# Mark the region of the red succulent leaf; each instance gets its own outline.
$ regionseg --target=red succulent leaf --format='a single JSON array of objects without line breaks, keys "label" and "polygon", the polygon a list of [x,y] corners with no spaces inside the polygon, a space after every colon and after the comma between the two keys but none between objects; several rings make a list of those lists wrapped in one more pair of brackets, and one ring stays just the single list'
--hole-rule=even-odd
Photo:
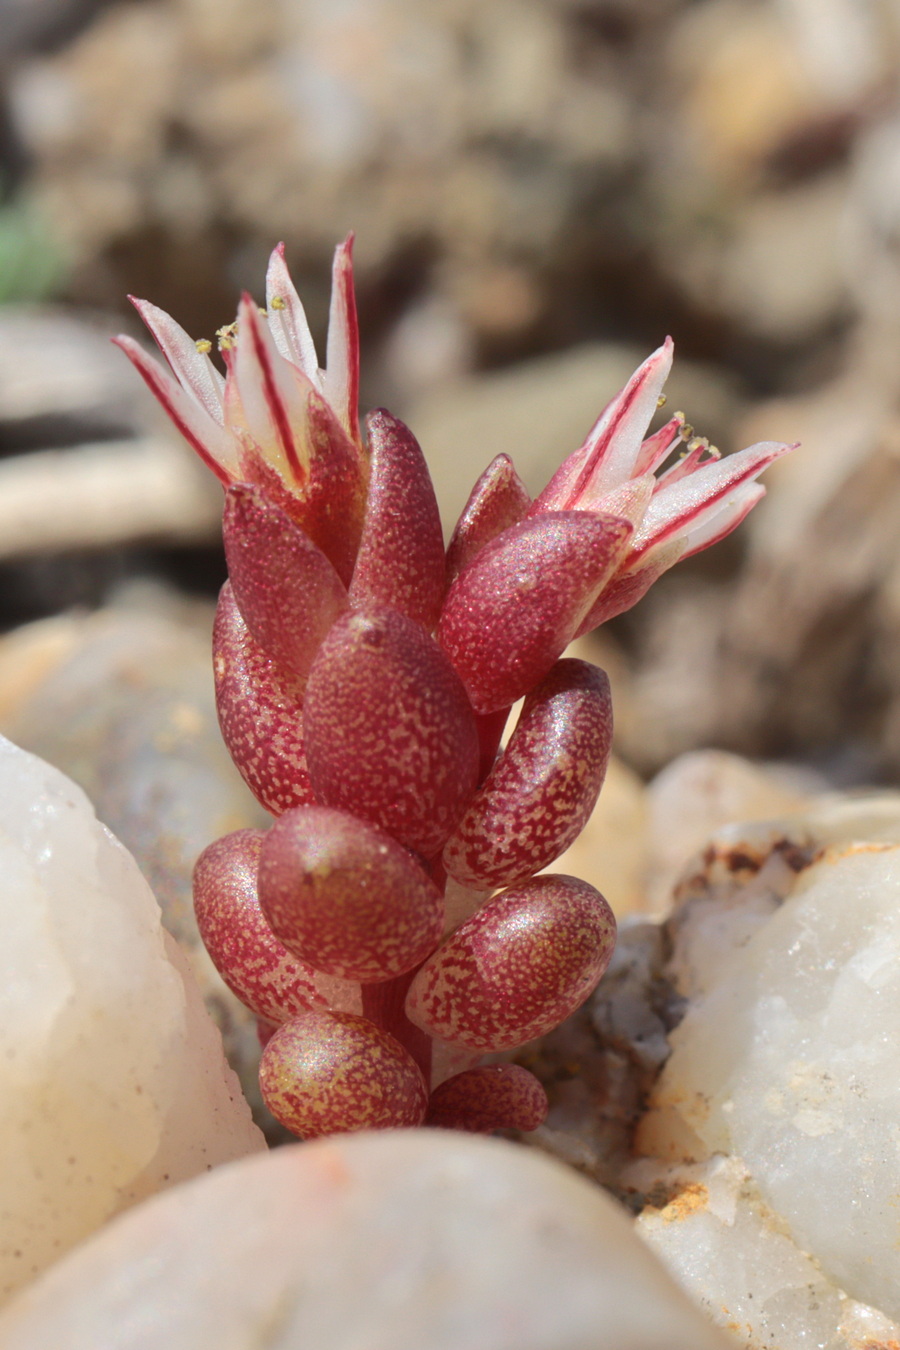
[{"label": "red succulent leaf", "polygon": [[226,583],[220,595],[213,632],[213,650],[217,708],[221,732],[234,762],[251,791],[266,809],[277,815],[294,806],[312,803],[316,800],[310,784],[302,738],[303,681],[290,676],[253,640],[239,611],[230,584]]},{"label": "red succulent leaf", "polygon": [[314,1006],[326,1006],[326,999],[316,986],[316,974],[309,965],[296,957],[275,936],[262,912],[257,891],[257,872],[264,831],[247,829],[232,833],[212,843],[200,856],[195,867],[193,884],[195,909],[200,935],[214,964],[228,986],[249,1009],[266,1022],[278,1024]]},{"label": "red succulent leaf", "polygon": [[608,965],[615,943],[615,920],[605,899],[591,885],[568,876],[543,875],[495,896],[456,929],[416,973],[407,996],[406,1011],[410,1021],[431,1035],[453,1044],[484,1052],[512,1049],[548,1032],[570,1015],[590,994]]},{"label": "red succulent leaf", "polygon": [[507,707],[527,692],[545,675],[574,636],[600,591],[616,570],[633,534],[633,525],[619,518],[589,512],[549,512],[512,526],[485,547],[451,585],[439,625],[438,638],[460,676],[476,713],[486,713]]},{"label": "red succulent leaf", "polygon": [[498,454],[477,481],[456,525],[447,550],[447,565],[448,579],[452,581],[476,556],[495,537],[524,518],[531,504],[531,498],[519,476],[510,457],[505,454]]},{"label": "red succulent leaf", "polygon": [[445,561],[440,514],[428,468],[418,442],[405,425],[382,408],[367,418],[370,459],[369,488],[360,544],[350,588],[352,605],[383,604],[399,611],[431,631],[437,623],[445,590]]},{"label": "red succulent leaf", "polygon": [[462,685],[443,652],[424,628],[397,612],[373,606],[345,615],[332,627],[319,652],[309,677],[304,704],[304,733],[311,783],[320,802],[357,814],[428,858],[438,851],[457,822],[477,781],[478,731]]},{"label": "red succulent leaf", "polygon": [[562,659],[527,698],[511,738],[445,846],[442,857],[447,870],[461,885],[491,889],[512,884],[535,874],[563,853],[583,829],[598,797],[606,773],[612,738],[612,711],[609,682],[603,671],[585,661]]},{"label": "red succulent leaf", "polygon": [[260,861],[259,888],[262,907],[275,935],[293,952],[315,969],[365,983],[391,979],[415,968],[439,944],[443,922],[443,896],[408,851],[389,836],[346,813],[325,807],[299,807],[283,815],[266,836]]},{"label": "red succulent leaf", "polygon": [[423,1122],[427,1103],[427,1091],[423,1075],[407,1051],[393,1037],[362,1016],[311,1011],[283,1024],[265,1045],[260,1064],[260,1087],[265,1103],[274,1116],[291,1131],[307,1139],[335,1133],[416,1126]]},{"label": "red succulent leaf", "polygon": [[227,491],[223,527],[225,550],[233,593],[247,627],[255,641],[289,673],[302,679],[307,675],[320,644],[331,625],[349,605],[346,589],[328,559],[309,537],[255,487],[239,483]]},{"label": "red succulent leaf", "polygon": [[536,1129],[546,1118],[548,1107],[547,1095],[539,1081],[527,1070],[515,1064],[480,1065],[459,1073],[441,1083],[430,1095],[425,1125],[487,1134],[499,1129],[513,1129],[527,1132]]}]

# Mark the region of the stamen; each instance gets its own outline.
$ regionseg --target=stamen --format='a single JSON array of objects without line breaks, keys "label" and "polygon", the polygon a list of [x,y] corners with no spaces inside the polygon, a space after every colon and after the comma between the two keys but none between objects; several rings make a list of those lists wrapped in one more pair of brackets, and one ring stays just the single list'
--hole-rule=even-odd
[{"label": "stamen", "polygon": [[195,347],[198,353],[202,355],[208,354],[212,349],[212,342],[208,339],[203,338],[196,340]]},{"label": "stamen", "polygon": [[662,392],[657,399],[657,408],[660,409],[666,405],[667,401],[667,396]]},{"label": "stamen", "polygon": [[236,340],[238,324],[235,321],[216,330],[216,337],[218,344],[219,350],[223,352],[233,348]]},{"label": "stamen", "polygon": [[276,311],[284,311],[287,307],[286,302],[282,296],[278,295],[274,295],[269,302],[272,309]]}]

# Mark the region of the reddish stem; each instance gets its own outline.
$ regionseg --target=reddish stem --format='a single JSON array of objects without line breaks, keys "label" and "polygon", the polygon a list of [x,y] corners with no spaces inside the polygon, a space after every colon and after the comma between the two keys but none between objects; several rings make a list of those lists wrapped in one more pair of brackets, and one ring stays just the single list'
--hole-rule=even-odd
[{"label": "reddish stem", "polygon": [[428,1086],[431,1081],[432,1039],[408,1020],[404,1011],[406,995],[416,970],[390,980],[362,986],[362,1014],[393,1036],[407,1049],[421,1070]]}]

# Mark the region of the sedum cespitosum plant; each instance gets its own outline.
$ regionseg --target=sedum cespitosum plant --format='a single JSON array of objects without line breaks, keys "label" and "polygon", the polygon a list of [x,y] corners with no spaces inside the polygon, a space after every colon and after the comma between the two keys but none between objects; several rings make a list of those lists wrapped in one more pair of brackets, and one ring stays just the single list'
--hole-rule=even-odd
[{"label": "sedum cespitosum plant", "polygon": [[[437,504],[422,452],[411,431],[384,409],[370,415],[364,440],[358,423],[358,337],[349,239],[336,250],[325,366],[322,370],[281,246],[271,254],[264,311],[245,294],[235,323],[217,334],[225,375],[170,317],[144,300],[134,302],[168,362],[171,374],[126,336],[117,339],[175,424],[225,488],[224,535],[229,577],[220,597],[214,631],[214,667],[221,730],[243,778],[276,821],[268,831],[241,830],[210,845],[196,865],[195,902],[202,937],[224,979],[261,1022],[261,1092],[274,1115],[299,1136],[427,1123],[472,1130],[537,1127],[547,1108],[542,1087],[523,1067],[479,1062],[550,1031],[586,1000],[609,962],[615,939],[615,919],[600,892],[573,877],[540,873],[571,844],[589,817],[605,776],[612,730],[609,684],[603,670],[561,655],[571,640],[633,605],[666,568],[729,534],[763,495],[756,476],[789,447],[762,443],[723,459],[676,416],[647,436],[673,356],[669,339],[641,366],[534,502],[505,454],[496,455],[475,485],[445,552]],[[505,749],[500,740],[512,703],[525,700]]]}]

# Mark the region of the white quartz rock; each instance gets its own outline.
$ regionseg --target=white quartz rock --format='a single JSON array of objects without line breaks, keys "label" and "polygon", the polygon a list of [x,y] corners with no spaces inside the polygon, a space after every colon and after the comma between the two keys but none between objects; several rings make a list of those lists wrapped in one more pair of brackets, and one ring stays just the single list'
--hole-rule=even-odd
[{"label": "white quartz rock", "polygon": [[222,1350],[257,1350],[264,1345],[286,1350],[644,1350],[728,1350],[729,1341],[690,1304],[635,1234],[625,1212],[593,1185],[552,1159],[504,1142],[431,1129],[341,1136],[286,1148],[240,1162],[157,1197],[111,1224],[20,1296],[0,1317],[0,1350]]},{"label": "white quartz rock", "polygon": [[225,1064],[220,1041],[177,946],[161,929],[158,905],[129,854],[96,818],[84,793],[59,772],[0,737],[0,917],[3,935],[0,953],[0,1302],[121,1208],[166,1186],[263,1146],[233,1074]]},{"label": "white quartz rock", "polygon": [[822,817],[805,821],[811,844],[832,840],[816,862],[800,867],[791,885],[781,876],[762,904],[764,867],[749,884],[757,890],[753,923],[720,923],[717,962],[711,937],[717,907],[737,914],[739,889],[712,886],[704,899],[698,883],[689,905],[707,918],[676,926],[675,968],[696,975],[686,1016],[670,1037],[673,1051],[653,1095],[653,1108],[638,1134],[646,1151],[701,1160],[716,1152],[741,1159],[764,1201],[796,1245],[811,1256],[834,1287],[894,1318],[900,1317],[900,887],[900,846],[887,842],[845,842],[878,833],[883,841],[897,836],[896,799],[831,807]]},{"label": "white quartz rock", "polygon": [[900,1328],[873,1309],[852,1301],[827,1279],[814,1261],[793,1242],[782,1219],[765,1205],[740,1159],[717,1156],[707,1163],[669,1168],[655,1174],[642,1163],[632,1169],[632,1181],[641,1188],[651,1185],[672,1197],[660,1206],[649,1204],[638,1217],[637,1230],[714,1322],[738,1335],[742,1344],[754,1350],[876,1350],[900,1343]]}]

